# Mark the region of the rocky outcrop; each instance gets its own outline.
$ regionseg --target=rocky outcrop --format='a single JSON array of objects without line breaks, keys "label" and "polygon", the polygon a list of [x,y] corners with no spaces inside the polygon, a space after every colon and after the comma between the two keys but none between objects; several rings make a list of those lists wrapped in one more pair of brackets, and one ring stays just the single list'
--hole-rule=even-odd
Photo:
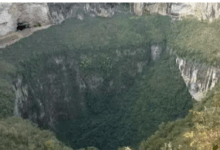
[{"label": "rocky outcrop", "polygon": [[33,3],[0,3],[0,36],[2,36],[10,32],[15,31],[17,30],[18,24],[25,24],[27,27],[42,26],[46,25],[51,24],[48,14],[48,7],[46,3],[41,4]]},{"label": "rocky outcrop", "polygon": [[5,48],[7,46],[15,43],[21,39],[29,36],[35,32],[41,30],[49,28],[52,25],[46,25],[44,26],[32,28],[28,28],[24,30],[17,32],[13,32],[9,33],[6,35],[1,37],[0,35],[0,49],[3,48]]},{"label": "rocky outcrop", "polygon": [[118,9],[118,4],[97,3],[48,3],[49,13],[52,19],[52,22],[56,24],[59,23],[60,23],[67,18],[76,17],[81,20],[86,16],[94,17],[97,16],[106,17],[110,17],[114,15],[114,14]]},{"label": "rocky outcrop", "polygon": [[179,66],[179,69],[184,80],[188,88],[190,93],[195,100],[200,101],[205,95],[207,91],[212,89],[215,86],[219,79],[220,75],[220,69],[216,67],[209,67],[205,65],[195,63],[188,61],[185,60],[178,57],[177,56],[176,62]]},{"label": "rocky outcrop", "polygon": [[133,3],[135,4],[130,4],[131,6],[131,12],[132,12],[137,15],[141,16],[143,13],[144,7],[144,3]]},{"label": "rocky outcrop", "polygon": [[187,2],[189,3],[176,3],[171,5],[171,9],[170,13],[178,15],[180,17],[188,15],[192,15],[197,17],[197,18],[201,20],[202,19],[209,19],[211,22],[211,20],[219,17],[220,15],[220,10],[219,8],[220,4],[218,3],[191,3]]},{"label": "rocky outcrop", "polygon": [[169,15],[173,17],[177,17],[180,18],[184,16],[191,15],[195,16],[199,19],[208,19],[211,21],[214,19],[218,18],[220,15],[220,4],[218,3],[193,3],[188,2],[184,3],[141,3],[133,5],[132,9],[134,10],[133,12],[138,15],[140,15],[146,13],[154,14],[154,13],[162,15]]},{"label": "rocky outcrop", "polygon": [[[120,8],[121,4],[117,3],[0,3],[0,36],[6,35],[7,33],[16,31],[19,25],[23,28],[29,28],[48,25],[57,24],[62,22],[68,18],[75,17],[82,20],[86,17],[93,17],[97,16],[106,17],[111,17],[117,12],[122,12]],[[220,16],[219,3],[134,3],[130,5],[131,12],[137,15],[142,15],[148,13],[152,14],[169,15],[175,18],[175,17],[180,18],[187,15],[192,15],[197,17],[201,20],[202,19],[209,19],[210,21]]]},{"label": "rocky outcrop", "polygon": [[162,52],[162,46],[156,45],[152,45],[151,48],[151,58],[153,61],[159,59]]},{"label": "rocky outcrop", "polygon": [[144,12],[147,13],[154,14],[154,13],[162,15],[166,15],[170,14],[170,9],[169,9],[171,5],[172,4],[166,3],[148,3],[150,4],[145,4],[144,8],[143,9]]},{"label": "rocky outcrop", "polygon": [[[75,17],[82,20],[87,16],[92,17],[98,16],[105,17],[111,17],[117,12],[121,12],[120,5],[119,3],[0,3],[0,37],[12,31],[16,31],[18,24],[24,24],[28,27],[41,26],[52,24],[58,24],[68,18]],[[207,19],[211,20],[220,16],[219,5],[218,3],[134,3],[130,3],[131,12],[137,15],[141,15],[147,13],[153,14],[154,13],[164,15],[169,15],[173,17],[178,17],[180,18],[187,15],[193,15],[201,19]]]},{"label": "rocky outcrop", "polygon": [[83,20],[85,16],[95,17],[96,16],[106,17],[110,17],[114,15],[119,9],[118,4],[96,3],[0,3],[0,36],[1,36],[5,35],[10,32],[16,31],[18,26],[21,25],[26,26],[23,28],[29,28],[48,25],[53,24],[58,24],[62,22],[66,19],[68,18],[75,17],[81,20]]}]

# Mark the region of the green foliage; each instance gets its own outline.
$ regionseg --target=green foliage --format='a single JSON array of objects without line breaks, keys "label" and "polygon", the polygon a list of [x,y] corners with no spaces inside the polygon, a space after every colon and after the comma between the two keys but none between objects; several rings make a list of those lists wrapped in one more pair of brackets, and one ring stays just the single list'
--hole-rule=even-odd
[{"label": "green foliage", "polygon": [[75,19],[68,19],[60,25],[50,27],[46,30],[36,32],[32,35],[27,38],[22,39],[18,42],[4,49],[0,57],[1,61],[3,59],[13,64],[17,65],[19,61],[30,57],[36,54],[42,53],[53,52],[64,48],[73,51],[77,53],[81,53],[88,54],[88,50],[96,52],[98,55],[99,50],[108,52],[109,54],[112,49],[135,49],[139,47],[146,47],[146,43],[152,42],[152,43],[160,43],[166,40],[166,38],[170,29],[170,17],[166,16],[143,16],[139,17],[132,15],[121,14],[117,14],[113,17],[108,19],[99,17],[95,18],[88,18],[83,21]]},{"label": "green foliage", "polygon": [[195,18],[191,17],[187,17],[180,21],[178,21],[173,25],[172,29],[172,33],[170,37],[170,42],[171,40],[170,46],[177,54],[179,56],[183,58],[188,58],[212,65],[216,66],[220,63],[219,61],[220,55],[219,42],[220,38],[219,33],[220,35],[220,29],[219,25],[220,19],[215,20],[211,23],[210,23],[206,21],[200,21]]},{"label": "green foliage", "polygon": [[183,150],[187,149],[192,150],[211,150],[216,149],[216,147],[220,145],[219,141],[220,135],[219,137],[220,127],[219,121],[220,117],[220,93],[219,95],[220,87],[220,83],[218,83],[212,90],[207,93],[206,97],[203,98],[202,101],[196,103],[194,107],[190,110],[188,115],[183,119],[179,119],[173,122],[163,123],[159,126],[159,130],[156,131],[154,135],[150,136],[150,138],[142,142],[140,146],[140,150],[154,150],[158,149],[165,150],[174,150],[176,149]]},{"label": "green foliage", "polygon": [[[65,55],[66,60],[70,59],[79,63],[79,69],[84,77],[88,77],[95,74],[102,76],[104,80],[103,85],[96,91],[87,91],[85,97],[89,112],[87,115],[75,120],[64,121],[57,125],[59,130],[58,137],[63,141],[71,143],[71,147],[82,147],[92,145],[105,149],[115,149],[119,146],[129,145],[134,146],[143,139],[151,135],[162,121],[173,120],[186,114],[186,110],[191,107],[189,99],[191,99],[173,59],[164,58],[162,62],[147,64],[143,72],[137,75],[137,62],[150,61],[150,47],[153,45],[163,45],[163,50],[167,48],[168,36],[172,37],[170,33],[170,18],[167,16],[146,16],[117,15],[112,18],[107,19],[103,18],[88,18],[83,21],[72,19],[67,20],[60,25],[51,27],[49,29],[37,32],[27,38],[25,38],[3,50],[0,59],[19,67],[19,72],[24,74],[24,81],[38,90],[37,98],[43,96],[40,92],[40,86],[36,83],[35,79],[45,80],[41,75],[45,72],[59,74],[57,85],[63,83],[61,79],[64,77],[61,71],[61,65],[54,66],[54,63],[50,63],[51,58],[58,55],[62,56]],[[42,138],[40,145],[46,146],[48,150],[56,148],[57,142],[49,138]],[[163,135],[166,137],[171,129],[169,127]],[[108,83],[112,80],[114,84],[110,88]],[[73,77],[71,68],[67,74]],[[145,75],[145,81],[143,84],[143,75]],[[154,68],[149,71],[150,66]],[[173,113],[174,111],[179,113]]]},{"label": "green foliage", "polygon": [[163,59],[154,65],[150,70],[148,75],[145,80],[144,86],[141,93],[139,98],[136,102],[134,108],[134,116],[138,129],[138,135],[136,139],[141,140],[147,137],[155,132],[159,124],[164,121],[171,121],[180,118],[184,117],[187,113],[188,109],[192,108],[192,103],[190,94],[189,94],[184,82],[182,79],[178,69],[175,65],[175,58],[171,56],[166,55]]},{"label": "green foliage", "polygon": [[8,75],[13,76],[14,75],[16,71],[15,67],[11,64],[5,61],[0,61],[0,76],[2,77]]},{"label": "green foliage", "polygon": [[9,82],[5,80],[0,78],[0,118],[3,118],[13,115],[14,103],[15,95]]},{"label": "green foliage", "polygon": [[24,149],[33,150],[71,150],[71,148],[67,147],[56,139],[54,134],[52,132],[44,130],[39,129],[37,126],[29,121],[23,119],[19,117],[8,117],[10,118],[0,120],[0,149],[15,150],[26,150]]},{"label": "green foliage", "polygon": [[78,149],[79,150],[99,150],[95,147],[91,146],[90,147]]},{"label": "green foliage", "polygon": [[41,25],[42,24],[38,23],[33,26],[35,27],[41,27]]}]

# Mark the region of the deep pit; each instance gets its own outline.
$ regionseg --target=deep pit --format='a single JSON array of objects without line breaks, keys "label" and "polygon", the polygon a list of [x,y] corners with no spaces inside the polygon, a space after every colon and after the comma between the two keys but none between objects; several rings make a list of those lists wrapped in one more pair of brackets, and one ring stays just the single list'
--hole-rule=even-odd
[{"label": "deep pit", "polygon": [[50,129],[55,132],[58,139],[74,148],[78,148],[90,146],[94,146],[100,149],[107,150],[117,149],[118,147],[129,145],[136,147],[144,139],[150,136],[158,129],[158,125],[164,122],[175,120],[184,117],[192,106],[192,99],[190,95],[175,63],[175,56],[169,53],[168,46],[168,38],[171,19],[167,16],[144,16],[140,17],[131,15],[122,15],[120,14],[108,19],[102,18],[87,18],[83,21],[74,19],[68,19],[60,25],[54,26],[42,31],[37,32],[27,38],[23,39],[17,43],[6,48],[2,52],[1,59],[17,67],[16,75],[13,80],[16,93],[15,108],[15,114],[19,115],[36,123],[42,128]]}]

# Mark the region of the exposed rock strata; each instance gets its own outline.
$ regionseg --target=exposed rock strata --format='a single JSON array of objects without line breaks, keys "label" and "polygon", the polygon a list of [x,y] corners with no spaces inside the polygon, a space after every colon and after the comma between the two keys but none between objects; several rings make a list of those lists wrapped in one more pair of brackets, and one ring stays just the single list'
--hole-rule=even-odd
[{"label": "exposed rock strata", "polygon": [[96,3],[0,3],[0,36],[2,36],[10,32],[12,32],[16,31],[17,25],[19,23],[24,23],[31,27],[39,26],[43,26],[51,24],[58,24],[62,22],[66,19],[68,18],[75,17],[82,20],[85,16],[95,17],[96,16],[106,17],[110,17],[114,15],[114,13],[118,11],[118,4]]},{"label": "exposed rock strata", "polygon": [[138,15],[142,14],[147,13],[153,14],[154,13],[162,15],[169,15],[173,17],[177,17],[180,18],[187,15],[191,15],[195,16],[199,19],[208,19],[211,21],[214,19],[219,18],[220,14],[220,4],[218,3],[194,3],[187,2],[183,3],[141,3],[133,5],[132,9],[134,10],[133,12]]},{"label": "exposed rock strata", "polygon": [[51,24],[48,14],[48,7],[46,3],[41,4],[33,3],[0,3],[0,36],[2,36],[10,32],[16,31],[18,22],[19,23],[27,23],[30,27],[34,27],[35,25],[40,24],[43,26],[46,25]]},{"label": "exposed rock strata", "polygon": [[[58,24],[68,18],[75,17],[81,20],[83,20],[85,16],[95,17],[96,16],[107,17],[111,17],[117,12],[121,12],[120,8],[118,3],[58,3],[0,3],[0,37],[10,32],[16,31],[17,25],[19,23],[27,23],[31,28],[38,25],[42,26],[52,24]],[[137,15],[141,15],[147,13],[153,14],[154,13],[164,15],[169,15],[173,17],[177,17],[180,18],[187,15],[193,15],[201,19],[207,19],[212,20],[220,16],[219,3],[133,3],[135,4],[130,4],[131,12]]]},{"label": "exposed rock strata", "polygon": [[216,67],[210,67],[200,64],[193,63],[177,57],[176,62],[179,66],[179,69],[184,80],[186,84],[186,85],[189,89],[189,91],[192,96],[195,100],[200,101],[205,95],[207,91],[212,89],[215,86],[219,79],[220,75],[220,69]]}]

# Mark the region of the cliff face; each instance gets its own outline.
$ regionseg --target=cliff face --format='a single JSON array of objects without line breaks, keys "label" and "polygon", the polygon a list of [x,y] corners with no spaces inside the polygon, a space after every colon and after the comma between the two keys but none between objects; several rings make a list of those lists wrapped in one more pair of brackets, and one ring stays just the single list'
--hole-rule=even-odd
[{"label": "cliff face", "polygon": [[190,93],[195,100],[200,101],[205,95],[207,91],[212,89],[215,86],[219,79],[220,75],[220,69],[216,67],[210,66],[208,66],[201,64],[190,62],[181,58],[177,57],[176,59],[176,63],[177,63],[182,76],[188,88]]},{"label": "cliff face", "polygon": [[192,3],[189,2],[185,3],[144,3],[134,4],[132,5],[132,9],[133,9],[135,14],[140,15],[145,14],[143,13],[148,13],[152,14],[155,13],[163,15],[171,15],[171,16],[180,18],[187,15],[192,15],[197,17],[201,20],[202,19],[209,19],[211,22],[211,20],[219,17],[220,15],[220,7],[219,3]]},{"label": "cliff face", "polygon": [[0,28],[0,36],[2,36],[10,32],[18,30],[17,29],[18,24],[23,25],[29,27],[33,27],[37,25],[37,24],[41,24],[42,26],[50,24],[50,20],[48,12],[49,11],[48,7],[46,3],[41,4],[29,3],[0,3]]},{"label": "cliff face", "polygon": [[119,11],[118,6],[118,4],[94,3],[96,4],[86,3],[83,4],[79,3],[0,3],[0,36],[2,36],[10,32],[12,32],[16,31],[18,26],[23,26],[27,28],[30,28],[39,26],[43,26],[51,24],[58,24],[65,20],[65,19],[73,17],[76,17],[81,20],[86,16],[94,17],[96,16],[107,17],[111,17],[115,12]]},{"label": "cliff face", "polygon": [[[121,6],[125,7],[118,3],[111,4],[113,3],[0,3],[0,37],[10,32],[16,31],[18,24],[28,27],[44,26],[51,24],[58,24],[68,18],[75,17],[82,20],[87,16],[92,17],[98,16],[105,17],[109,17],[113,16],[117,12],[122,12]],[[147,13],[153,14],[154,13],[164,15],[168,15],[180,18],[186,15],[193,15],[201,19],[207,19],[211,20],[220,16],[219,3],[131,3],[130,6],[131,13],[133,13],[137,15],[141,15]]]}]

